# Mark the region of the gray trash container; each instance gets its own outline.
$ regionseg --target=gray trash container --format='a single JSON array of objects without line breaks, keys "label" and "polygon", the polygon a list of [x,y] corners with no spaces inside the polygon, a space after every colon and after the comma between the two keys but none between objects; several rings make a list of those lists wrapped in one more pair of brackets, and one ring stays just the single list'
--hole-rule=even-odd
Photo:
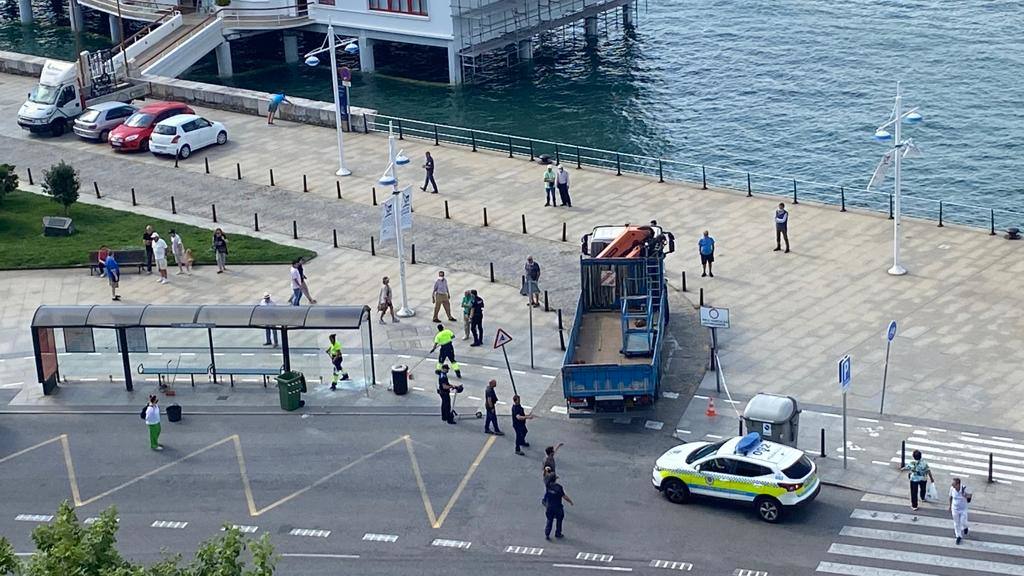
[{"label": "gray trash container", "polygon": [[793,447],[797,446],[800,409],[794,397],[763,393],[759,393],[748,402],[742,417],[747,433],[758,432],[766,440],[773,441]]}]

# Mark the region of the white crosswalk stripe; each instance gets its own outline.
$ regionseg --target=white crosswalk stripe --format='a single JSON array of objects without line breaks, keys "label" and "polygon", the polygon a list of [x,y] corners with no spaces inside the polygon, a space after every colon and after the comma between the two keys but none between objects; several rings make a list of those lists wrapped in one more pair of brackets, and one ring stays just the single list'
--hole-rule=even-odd
[{"label": "white crosswalk stripe", "polygon": [[844,576],[935,576],[933,569],[944,574],[950,570],[982,575],[1024,576],[1024,527],[1018,519],[978,513],[982,521],[971,522],[969,535],[959,544],[955,542],[952,519],[941,509],[931,509],[914,512],[906,511],[906,501],[893,502],[865,494],[861,501],[871,507],[854,509],[846,526],[842,527],[836,541],[831,543],[826,558],[817,565],[816,572]]},{"label": "white crosswalk stripe", "polygon": [[[993,479],[1000,483],[1024,482],[1024,444],[1018,443],[1009,438],[1000,437],[984,438],[976,434],[966,433],[941,433],[937,434],[915,429],[906,439],[907,458],[913,450],[920,450],[933,469],[946,472],[981,477],[987,477],[989,458],[992,460]],[[899,453],[889,461],[893,463],[900,462]]]}]

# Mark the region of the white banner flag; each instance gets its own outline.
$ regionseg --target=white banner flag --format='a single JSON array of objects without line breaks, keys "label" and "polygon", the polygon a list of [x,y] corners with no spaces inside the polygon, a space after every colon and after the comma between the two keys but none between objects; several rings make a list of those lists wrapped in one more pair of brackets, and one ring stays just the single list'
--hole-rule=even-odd
[{"label": "white banner flag", "polygon": [[393,195],[381,204],[381,224],[379,236],[381,243],[395,239],[395,227],[394,220],[395,214],[394,207],[395,203]]},{"label": "white banner flag", "polygon": [[402,200],[401,209],[401,219],[400,221],[402,230],[407,230],[412,228],[412,186],[408,186],[401,191]]},{"label": "white banner flag", "polygon": [[867,186],[868,191],[873,187],[880,185],[885,179],[892,165],[893,159],[893,154],[894,150],[888,150],[876,168]]}]

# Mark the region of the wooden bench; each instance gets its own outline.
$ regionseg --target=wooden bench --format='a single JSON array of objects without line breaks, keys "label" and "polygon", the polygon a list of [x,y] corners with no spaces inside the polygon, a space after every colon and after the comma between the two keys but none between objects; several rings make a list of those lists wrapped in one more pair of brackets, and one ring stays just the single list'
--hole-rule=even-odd
[{"label": "wooden bench", "polygon": [[167,376],[176,375],[189,375],[192,387],[195,387],[195,375],[207,375],[211,373],[213,365],[210,364],[205,367],[184,367],[178,366],[173,368],[168,365],[163,367],[146,367],[140,363],[137,368],[138,374],[154,374],[158,375],[158,379],[162,388],[165,384],[165,380]]},{"label": "wooden bench", "polygon": [[229,375],[230,387],[234,387],[234,376],[253,375],[262,376],[263,380],[263,384],[266,389],[269,377],[279,375],[284,372],[284,365],[277,369],[269,368],[223,368],[217,367],[213,372],[215,382],[218,375]]},{"label": "wooden bench", "polygon": [[[127,249],[125,250],[112,250],[114,257],[120,268],[137,266],[138,271],[141,275],[142,268],[146,265],[146,251],[143,249]],[[91,277],[94,273],[99,273],[100,267],[98,261],[99,250],[89,252],[89,272]]]}]

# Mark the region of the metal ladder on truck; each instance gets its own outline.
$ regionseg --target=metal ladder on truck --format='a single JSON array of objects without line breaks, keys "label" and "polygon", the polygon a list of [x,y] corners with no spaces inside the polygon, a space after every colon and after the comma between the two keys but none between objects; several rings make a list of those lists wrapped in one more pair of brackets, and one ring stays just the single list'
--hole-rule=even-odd
[{"label": "metal ladder on truck", "polygon": [[622,307],[622,334],[623,340],[622,353],[626,356],[649,356],[653,354],[656,333],[661,309],[662,293],[662,264],[659,258],[646,256],[641,264],[638,277],[632,278],[627,285],[634,285],[636,289],[631,291],[634,295],[623,296]]}]

